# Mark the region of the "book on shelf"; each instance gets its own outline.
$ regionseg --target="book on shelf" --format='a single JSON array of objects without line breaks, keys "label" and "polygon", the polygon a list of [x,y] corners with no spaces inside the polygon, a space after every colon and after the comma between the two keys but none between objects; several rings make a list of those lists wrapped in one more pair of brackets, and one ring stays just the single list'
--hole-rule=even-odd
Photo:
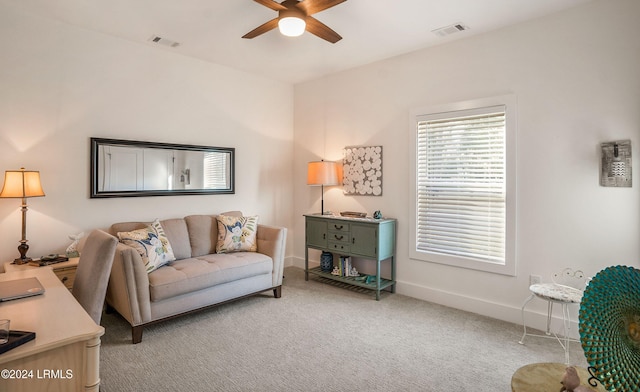
[{"label": "book on shelf", "polygon": [[352,268],[351,259],[349,256],[340,256],[339,258],[339,262],[340,276],[346,277],[350,276],[350,272]]}]

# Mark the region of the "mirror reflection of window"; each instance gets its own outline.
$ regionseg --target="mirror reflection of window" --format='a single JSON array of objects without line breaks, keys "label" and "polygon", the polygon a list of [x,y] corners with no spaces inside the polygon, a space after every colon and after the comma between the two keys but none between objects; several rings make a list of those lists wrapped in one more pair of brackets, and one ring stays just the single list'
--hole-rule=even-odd
[{"label": "mirror reflection of window", "polygon": [[229,179],[229,175],[228,154],[216,152],[206,152],[203,161],[204,179],[204,187],[214,189],[224,189],[229,188],[230,184]]}]

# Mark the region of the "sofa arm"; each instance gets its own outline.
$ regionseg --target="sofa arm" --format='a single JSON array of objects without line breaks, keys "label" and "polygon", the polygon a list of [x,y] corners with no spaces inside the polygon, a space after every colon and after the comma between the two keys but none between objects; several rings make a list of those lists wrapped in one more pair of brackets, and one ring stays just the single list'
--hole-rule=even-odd
[{"label": "sofa arm", "polygon": [[286,228],[263,225],[259,224],[256,235],[257,241],[258,252],[271,257],[273,261],[273,287],[277,287],[282,285],[284,262],[284,258],[286,247],[286,238],[287,230]]},{"label": "sofa arm", "polygon": [[133,326],[142,324],[151,321],[151,314],[149,284],[148,276],[143,262],[138,252],[133,248],[118,242],[116,250],[107,292],[107,303],[126,319]]}]

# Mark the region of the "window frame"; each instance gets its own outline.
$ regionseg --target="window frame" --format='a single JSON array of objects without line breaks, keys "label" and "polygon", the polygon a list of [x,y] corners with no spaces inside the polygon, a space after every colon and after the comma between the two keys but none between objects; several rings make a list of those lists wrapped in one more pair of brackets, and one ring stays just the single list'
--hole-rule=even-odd
[{"label": "window frame", "polygon": [[[516,107],[516,95],[504,95],[413,109],[410,116],[410,136],[411,140],[410,167],[410,221],[409,255],[410,259],[423,261],[511,276],[516,276],[516,221],[517,187],[516,181],[517,161],[516,138],[517,134]],[[417,189],[418,175],[417,167],[418,159],[418,123],[426,117],[433,118],[452,118],[461,117],[476,110],[503,105],[505,112],[505,182],[506,199],[505,238],[505,257],[504,264],[491,262],[484,260],[467,257],[434,253],[417,249],[418,199]]]}]

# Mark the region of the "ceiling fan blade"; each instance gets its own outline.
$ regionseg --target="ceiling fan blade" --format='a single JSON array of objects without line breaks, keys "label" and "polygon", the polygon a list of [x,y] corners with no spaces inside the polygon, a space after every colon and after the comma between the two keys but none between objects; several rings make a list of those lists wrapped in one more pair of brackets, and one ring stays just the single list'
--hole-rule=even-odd
[{"label": "ceiling fan blade", "polygon": [[277,11],[286,10],[287,8],[279,3],[276,2],[272,0],[254,0],[254,1],[271,9]]},{"label": "ceiling fan blade", "polygon": [[297,7],[305,10],[307,15],[311,15],[327,9],[337,5],[346,1],[347,0],[304,0],[297,4]]},{"label": "ceiling fan blade", "polygon": [[254,38],[271,30],[277,27],[278,25],[278,18],[275,18],[259,26],[253,30],[243,36],[242,38],[246,38],[249,39]]},{"label": "ceiling fan blade", "polygon": [[336,43],[343,38],[333,30],[321,22],[311,16],[307,16],[306,21],[306,30],[310,33],[315,35],[332,43]]}]

